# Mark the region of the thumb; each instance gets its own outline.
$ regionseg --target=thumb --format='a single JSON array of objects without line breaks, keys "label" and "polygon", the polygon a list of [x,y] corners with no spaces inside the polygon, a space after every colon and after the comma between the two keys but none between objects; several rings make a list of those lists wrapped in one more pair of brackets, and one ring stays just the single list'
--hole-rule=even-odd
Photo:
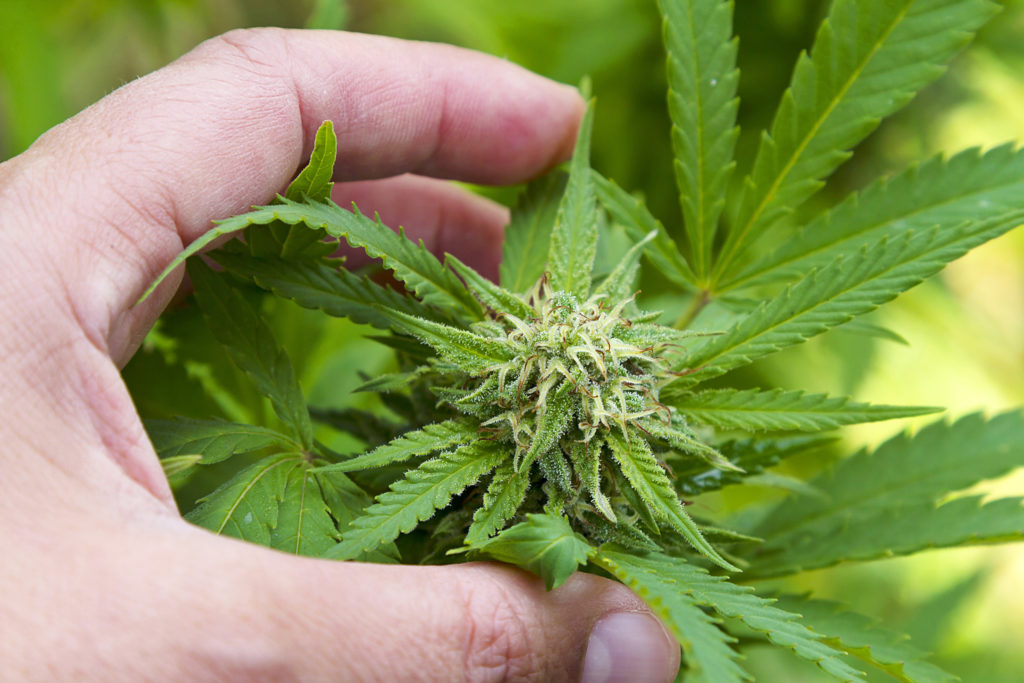
[{"label": "thumb", "polygon": [[271,605],[261,605],[276,614],[272,622],[253,614],[253,621],[282,631],[269,638],[302,660],[289,662],[300,678],[359,680],[451,680],[484,681],[522,680],[603,682],[610,681],[672,681],[679,666],[679,646],[641,600],[624,585],[592,575],[576,574],[558,588],[548,593],[539,579],[517,569],[488,562],[449,566],[401,566],[330,562],[279,556],[282,566],[273,572]]}]

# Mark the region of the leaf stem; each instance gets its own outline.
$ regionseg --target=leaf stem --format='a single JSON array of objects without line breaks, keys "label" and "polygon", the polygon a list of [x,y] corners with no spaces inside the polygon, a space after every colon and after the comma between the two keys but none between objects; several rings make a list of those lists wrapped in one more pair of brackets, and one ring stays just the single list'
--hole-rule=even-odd
[{"label": "leaf stem", "polygon": [[711,302],[711,295],[710,291],[706,289],[702,289],[694,295],[685,311],[680,316],[674,324],[675,329],[683,330],[688,328],[707,304]]}]

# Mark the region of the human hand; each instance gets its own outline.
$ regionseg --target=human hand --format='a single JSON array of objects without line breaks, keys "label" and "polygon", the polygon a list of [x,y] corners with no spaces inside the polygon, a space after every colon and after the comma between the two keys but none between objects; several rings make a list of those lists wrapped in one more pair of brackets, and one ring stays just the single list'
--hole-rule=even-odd
[{"label": "human hand", "polygon": [[428,680],[530,678],[541,680],[669,680],[678,665],[678,647],[638,598],[618,583],[580,574],[552,593],[525,572],[491,564],[409,568],[297,558],[208,533],[182,521],[119,372],[174,291],[177,282],[165,282],[145,304],[131,307],[148,282],[215,218],[233,215],[280,192],[308,153],[318,123],[332,118],[340,136],[338,181],[401,177],[336,185],[335,199],[359,204],[485,271],[495,272],[505,211],[424,176],[506,184],[536,175],[569,154],[582,106],[577,94],[502,61],[459,49],[342,33],[256,30],[216,37],[166,68],[133,82],[45,135],[26,153],[0,166],[0,338],[3,496],[0,500],[1,673],[18,679],[243,680],[253,679]]}]

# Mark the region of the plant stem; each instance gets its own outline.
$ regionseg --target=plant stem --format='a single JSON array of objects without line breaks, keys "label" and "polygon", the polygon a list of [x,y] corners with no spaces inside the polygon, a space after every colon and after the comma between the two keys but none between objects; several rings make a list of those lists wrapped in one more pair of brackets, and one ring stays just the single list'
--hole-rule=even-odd
[{"label": "plant stem", "polygon": [[705,289],[695,294],[686,310],[681,315],[674,324],[675,329],[683,330],[688,328],[707,304],[711,301],[711,296],[709,291]]}]

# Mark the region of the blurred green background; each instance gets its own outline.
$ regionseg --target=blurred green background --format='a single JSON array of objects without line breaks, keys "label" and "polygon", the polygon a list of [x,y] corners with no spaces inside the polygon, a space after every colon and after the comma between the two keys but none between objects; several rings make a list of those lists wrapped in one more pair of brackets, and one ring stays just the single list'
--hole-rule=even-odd
[{"label": "blurred green background", "polygon": [[[338,28],[459,44],[499,55],[563,82],[574,84],[589,73],[599,99],[594,146],[594,166],[628,189],[643,192],[652,210],[670,226],[680,225],[671,168],[659,18],[653,0],[311,0],[300,2],[251,0],[0,0],[0,25],[6,28],[0,47],[0,160],[18,154],[44,131],[128,81],[164,65],[208,37],[235,27],[265,26]],[[956,262],[941,275],[872,315],[872,320],[905,336],[908,346],[838,330],[757,364],[746,381],[844,394],[875,402],[946,405],[952,417],[979,409],[994,412],[1024,403],[1024,231],[1019,229]],[[841,600],[910,633],[921,647],[937,652],[937,661],[970,682],[1024,681],[1024,548],[1018,547],[931,552],[914,558],[843,567],[809,574],[787,584]],[[937,153],[1024,139],[1024,0],[1006,0],[1003,12],[954,63],[948,74],[880,128],[842,169],[818,201],[828,204],[871,179]],[[262,400],[250,399],[247,387],[188,308],[170,313],[124,373],[143,415],[181,414],[259,422],[271,419]],[[747,158],[761,128],[768,122],[798,52],[810,45],[816,25],[827,9],[827,0],[738,0],[735,21],[741,40],[741,158]],[[328,321],[279,301],[262,304],[301,372],[305,391],[314,405],[338,407],[362,400],[348,393],[358,380],[355,366],[369,373],[387,366],[388,353],[344,321]],[[824,674],[778,651],[752,650],[749,664],[759,681],[823,681]],[[845,431],[843,450],[880,441],[905,425],[883,423]],[[1024,477],[1016,476],[985,486],[1003,495],[1024,492]],[[700,504],[728,507],[729,492]],[[644,282],[646,290],[657,292],[657,282]]]}]

